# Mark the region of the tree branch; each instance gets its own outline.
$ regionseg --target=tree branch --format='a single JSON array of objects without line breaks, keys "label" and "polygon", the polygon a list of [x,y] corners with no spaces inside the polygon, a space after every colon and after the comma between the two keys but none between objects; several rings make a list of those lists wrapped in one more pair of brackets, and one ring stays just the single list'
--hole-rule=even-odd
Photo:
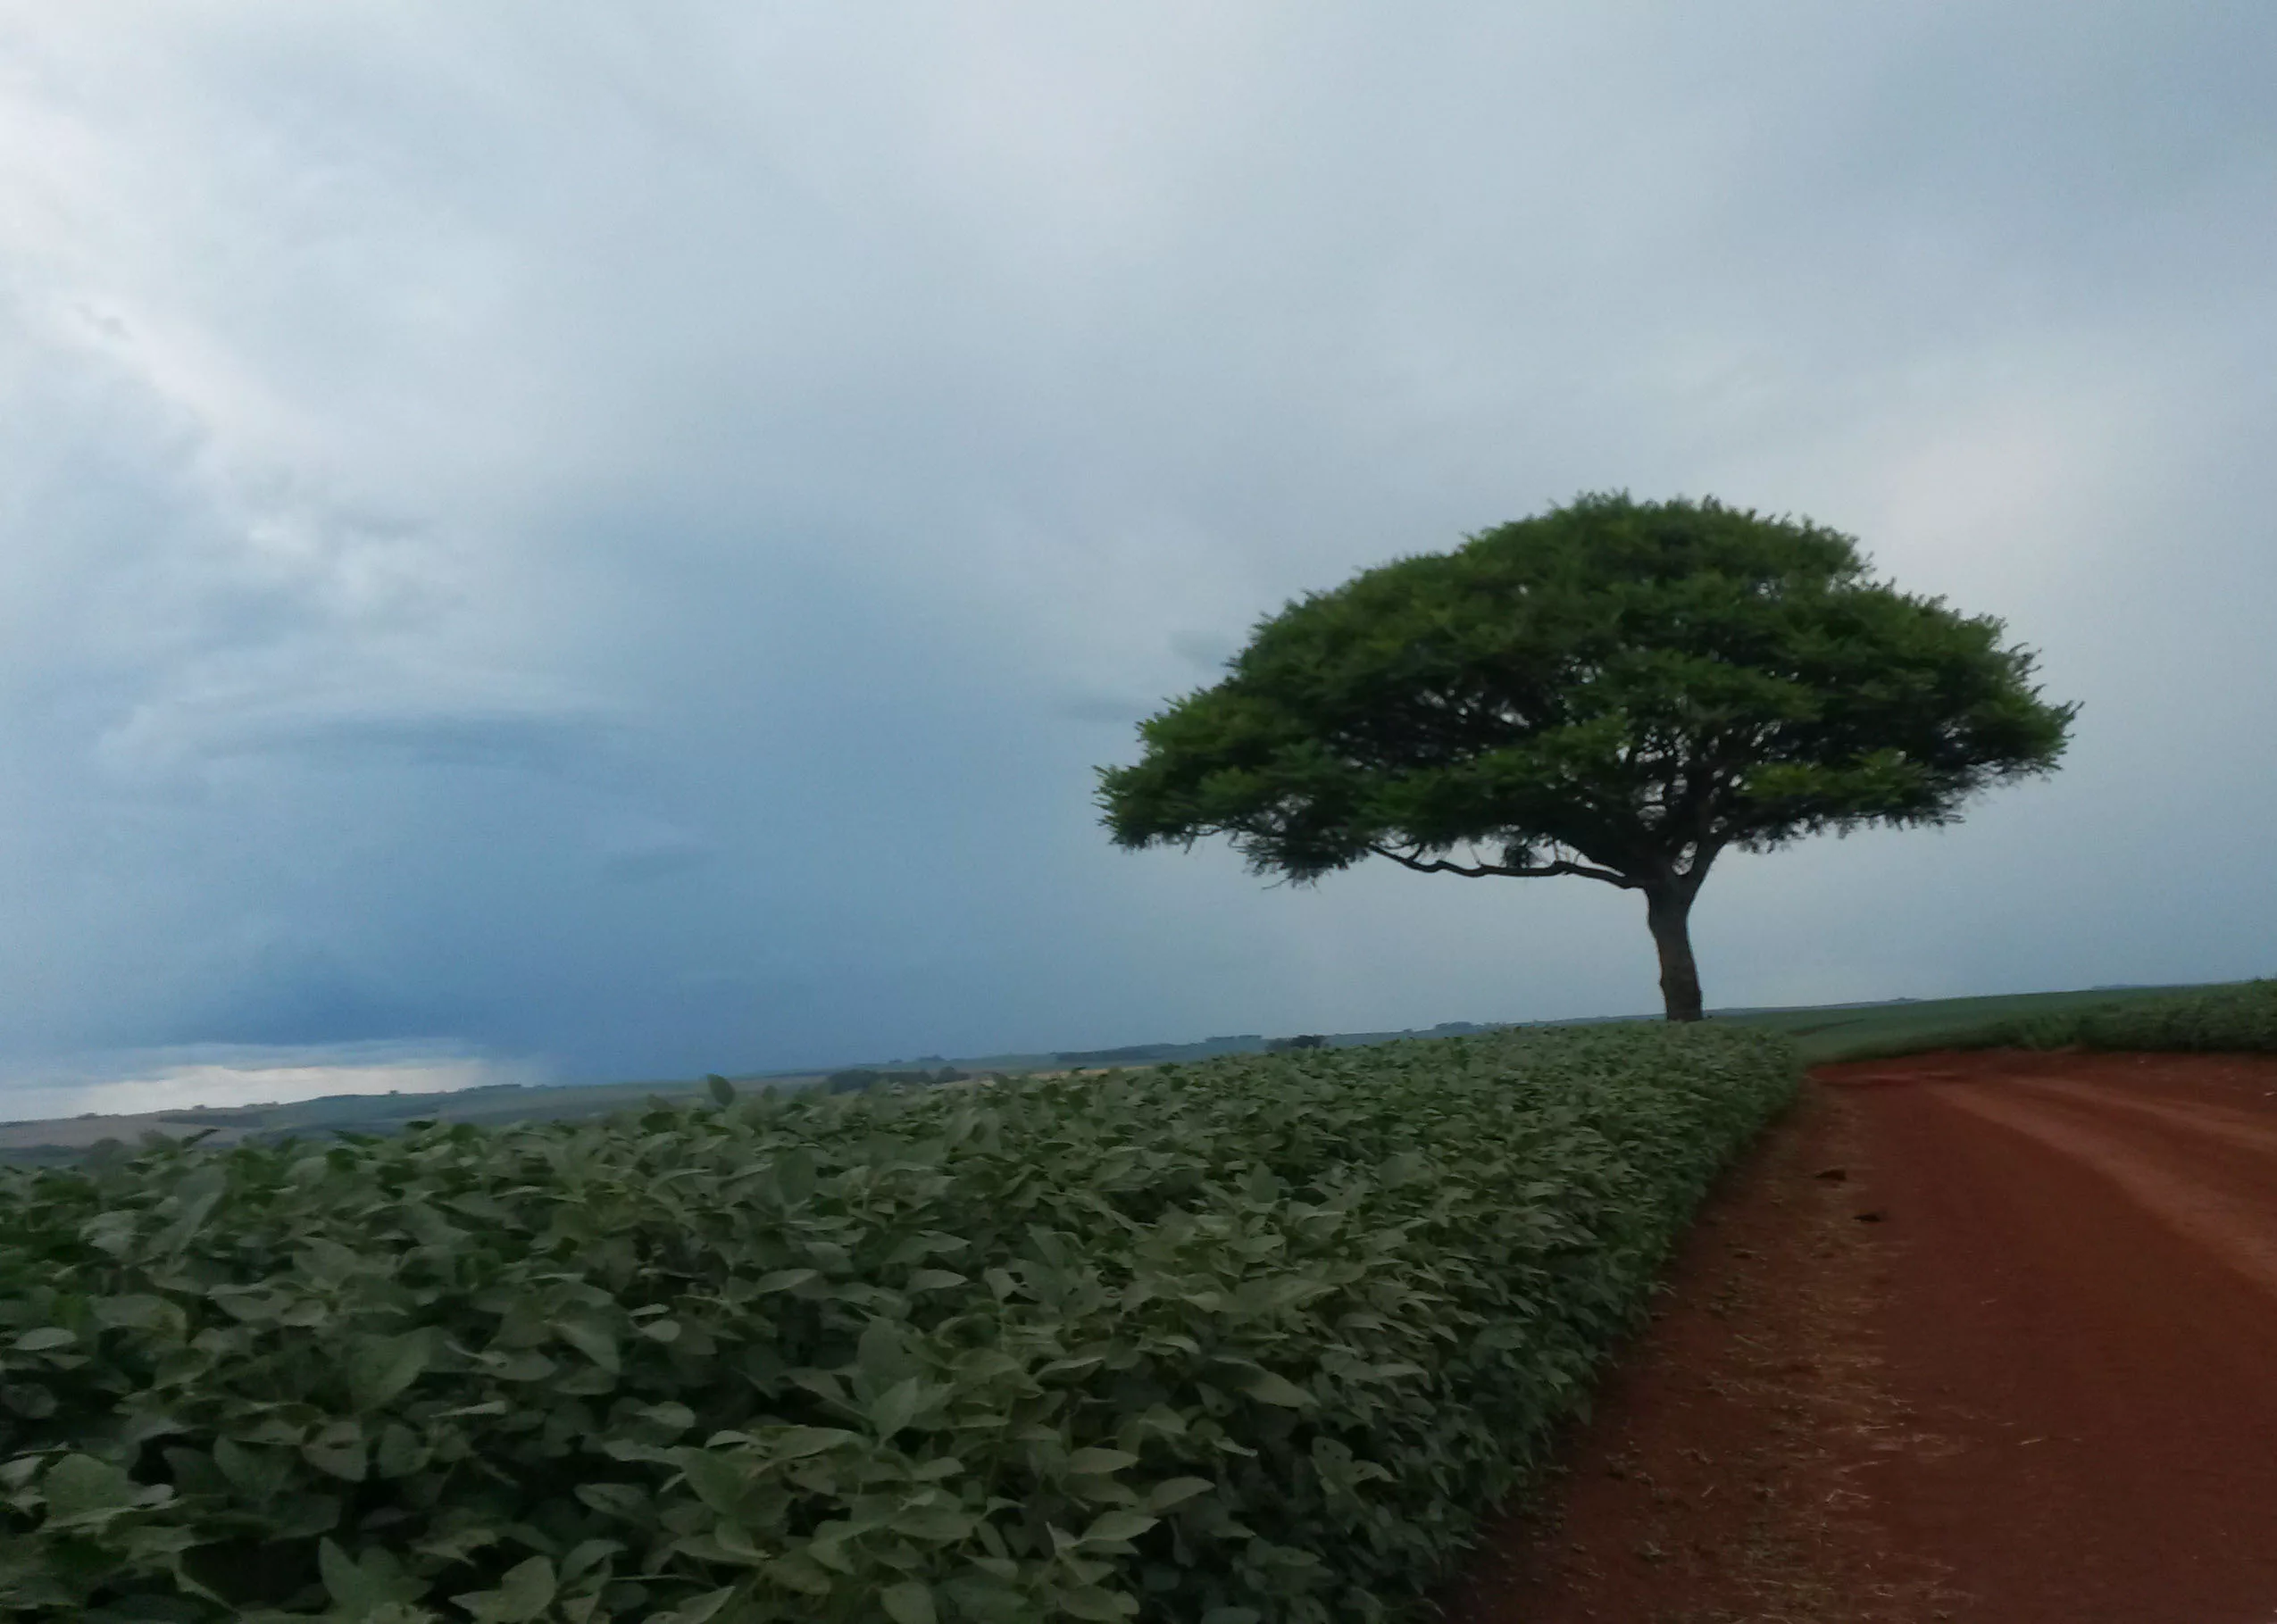
[{"label": "tree branch", "polygon": [[1371,844],[1368,849],[1417,872],[1447,872],[1472,878],[1488,876],[1533,878],[1571,875],[1589,878],[1623,888],[1636,888],[1640,882],[1612,870],[1563,860],[1543,865],[1516,866],[1496,864],[1463,865],[1438,859],[1425,860],[1420,856],[1422,846],[1405,854],[1383,845]]}]

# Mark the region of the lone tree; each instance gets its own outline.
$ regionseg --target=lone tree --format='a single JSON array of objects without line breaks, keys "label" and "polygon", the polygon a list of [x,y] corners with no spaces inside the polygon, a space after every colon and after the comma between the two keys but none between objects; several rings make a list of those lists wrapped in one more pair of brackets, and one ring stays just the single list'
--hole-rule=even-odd
[{"label": "lone tree", "polygon": [[1692,903],[1724,850],[1768,851],[1821,830],[1949,823],[1979,788],[2054,770],[2077,706],[2041,701],[2031,652],[2002,644],[2003,625],[1875,581],[1852,538],[1807,521],[1772,519],[1706,500],[1646,503],[1598,494],[1472,537],[1452,553],[1401,559],[1294,603],[1262,622],[1222,682],[1190,694],[1141,724],[1142,760],[1099,771],[1105,824],[1126,849],[1228,835],[1255,871],[1305,884],[1374,855],[1425,873],[1524,878],[1575,875],[1644,895],[1668,1020],[1697,1020],[1703,1001],[1688,927]]}]

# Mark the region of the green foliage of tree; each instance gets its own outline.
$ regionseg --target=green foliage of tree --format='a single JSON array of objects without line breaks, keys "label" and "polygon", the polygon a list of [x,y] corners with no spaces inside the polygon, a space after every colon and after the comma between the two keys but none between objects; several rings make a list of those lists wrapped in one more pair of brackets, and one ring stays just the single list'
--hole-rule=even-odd
[{"label": "green foliage of tree", "polygon": [[1101,772],[1100,804],[1115,843],[1130,849],[1228,835],[1255,871],[1305,884],[1375,855],[1422,872],[1522,878],[1579,875],[1644,895],[1670,1020],[1698,1019],[1702,1002],[1688,926],[1693,901],[1720,854],[1767,851],[1819,831],[1952,822],[1967,798],[1989,786],[2054,770],[2077,707],[2041,700],[2031,652],[2003,644],[2003,625],[1874,579],[1852,538],[1808,521],[1767,518],[1707,500],[1647,503],[1599,494],[1478,535],[1451,553],[1404,558],[1295,602],[1261,622],[1222,682],[1183,697],[1142,724],[1143,758]]}]

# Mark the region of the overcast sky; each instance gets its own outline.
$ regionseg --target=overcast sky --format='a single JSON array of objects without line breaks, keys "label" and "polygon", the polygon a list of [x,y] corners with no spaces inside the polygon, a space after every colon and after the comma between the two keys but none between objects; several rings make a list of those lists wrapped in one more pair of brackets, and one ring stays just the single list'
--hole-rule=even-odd
[{"label": "overcast sky", "polygon": [[1712,1006],[2231,978],[2277,971],[2277,7],[2236,4],[1086,4],[6,2],[0,25],[0,1074],[20,1087],[267,1054],[288,1093],[338,1045],[613,1079],[984,1051],[1647,1011],[1658,1002],[1640,903],[1598,885],[1349,872],[1307,892],[1265,888],[1225,852],[1120,854],[1097,827],[1092,767],[1133,758],[1137,718],[1212,677],[1255,620],[1297,594],[1597,488],[1719,497],[1855,533],[1898,584],[2004,618],[2082,715],[2062,774],[1985,800],[1958,829],[1831,839],[1719,868],[1695,921]]}]

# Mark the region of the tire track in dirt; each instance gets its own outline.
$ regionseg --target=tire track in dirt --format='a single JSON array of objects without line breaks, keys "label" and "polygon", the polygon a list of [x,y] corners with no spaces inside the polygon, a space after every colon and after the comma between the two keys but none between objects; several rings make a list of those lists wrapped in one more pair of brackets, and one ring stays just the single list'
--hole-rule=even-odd
[{"label": "tire track in dirt", "polygon": [[1878,1320],[1885,1382],[1942,1445],[1898,1451],[1878,1478],[1873,1512],[1897,1547],[1935,1555],[1969,1601],[1954,1617],[2008,1624],[2264,1624],[2277,1614],[2277,1062],[2181,1056],[1993,1055],[1927,1057],[1906,1065],[1826,1069],[1820,1076],[1854,1087],[1872,1149],[1872,1195],[1888,1214],[1888,1272]]},{"label": "tire track in dirt", "polygon": [[2180,1104],[2116,1091],[2109,1086],[2099,1087],[2053,1078],[2032,1077],[2011,1080],[2014,1091],[2164,1121],[2222,1143],[2266,1156],[2277,1153],[2277,1122],[2248,1111],[2227,1106]]},{"label": "tire track in dirt", "polygon": [[2272,1192],[2277,1189],[2277,1129],[2259,1130],[2188,1113],[2181,1109],[2110,1096],[2079,1084],[2032,1082],[1997,1094],[1955,1085],[1946,1103],[2030,1137],[2103,1176],[2131,1201],[2268,1292],[2277,1295],[2277,1211],[2273,1211]]},{"label": "tire track in dirt", "polygon": [[1656,1322],[1608,1378],[1595,1421],[1576,1431],[1553,1487],[1497,1522],[1447,1610],[1462,1624],[2273,1624],[2277,1620],[2277,1057],[1992,1054],[1822,1067],[1804,1103],[1726,1183],[1676,1264]]}]

